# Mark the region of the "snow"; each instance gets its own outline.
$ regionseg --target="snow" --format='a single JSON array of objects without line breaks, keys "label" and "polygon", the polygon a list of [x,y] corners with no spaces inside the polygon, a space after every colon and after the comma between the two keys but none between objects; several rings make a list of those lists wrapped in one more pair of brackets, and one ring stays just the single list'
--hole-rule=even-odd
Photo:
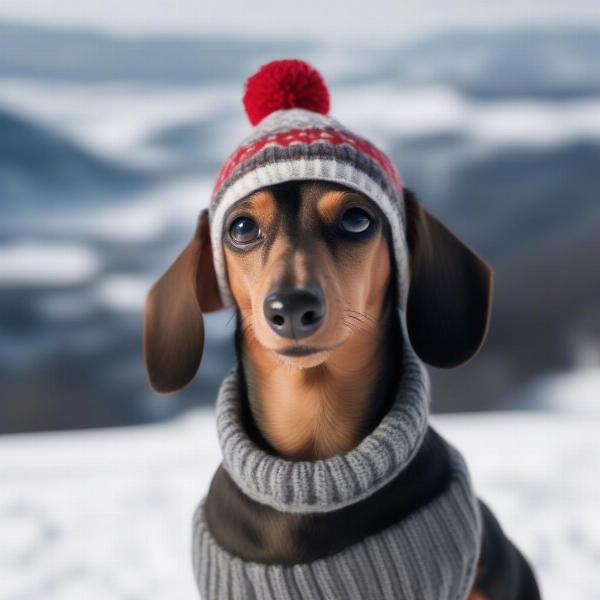
[{"label": "snow", "polygon": [[565,373],[552,373],[539,378],[526,387],[517,395],[516,402],[529,398],[540,406],[549,409],[584,415],[591,413],[597,413],[600,409],[600,365],[600,361],[597,355],[597,349],[590,350],[592,363]]},{"label": "snow", "polygon": [[206,488],[219,459],[212,414],[199,412],[193,416],[166,425],[105,431],[19,435],[0,439],[0,529],[4,541],[0,545],[0,597],[4,600],[51,600],[184,599],[197,597],[191,575],[189,544],[191,512]]},{"label": "snow", "polygon": [[[172,127],[209,122],[225,112],[231,131],[210,141],[216,156],[226,157],[234,148],[230,140],[242,140],[251,130],[239,107],[239,84],[203,85],[175,88],[145,84],[66,84],[14,78],[4,79],[0,91],[0,103],[16,114],[42,123],[65,134],[96,153],[127,165],[136,164],[155,166],[169,163],[169,153],[147,143],[156,135]],[[449,134],[463,135],[479,143],[492,145],[496,148],[518,144],[528,147],[560,145],[582,140],[597,141],[600,137],[600,103],[597,98],[578,98],[557,102],[545,99],[489,100],[485,102],[465,96],[448,85],[424,85],[413,87],[387,81],[354,85],[330,84],[331,93],[335,100],[335,117],[342,123],[352,124],[352,129],[367,137],[384,141],[394,134],[402,138]],[[44,96],[44,104],[37,100]]]},{"label": "snow", "polygon": [[[210,119],[226,106],[232,113],[239,113],[239,85],[217,85],[177,88],[149,84],[115,83],[86,84],[65,82],[58,86],[56,81],[45,82],[33,79],[3,78],[0,93],[0,101],[2,105],[21,117],[41,122],[51,129],[58,130],[98,154],[123,164],[151,165],[165,161],[162,155],[148,148],[146,141],[165,127],[172,127]],[[39,102],[40,97],[44,97],[44,103]]]},{"label": "snow", "polygon": [[343,123],[357,123],[363,133],[370,127],[377,128],[378,140],[386,132],[393,131],[403,138],[419,135],[453,133],[466,135],[473,139],[499,146],[518,143],[524,146],[562,144],[575,140],[586,139],[596,140],[600,135],[600,105],[597,99],[579,99],[557,103],[544,100],[521,99],[508,101],[504,99],[485,102],[463,96],[451,87],[436,85],[403,88],[392,82],[386,82],[335,89],[336,115]]},{"label": "snow", "polygon": [[96,287],[95,294],[99,302],[109,308],[122,312],[137,312],[143,307],[146,296],[154,281],[148,278],[125,275],[109,275],[102,280]]},{"label": "snow", "polygon": [[85,211],[58,212],[57,214],[46,214],[35,223],[27,223],[29,230],[38,235],[45,234],[64,237],[73,231],[91,241],[133,245],[150,242],[170,233],[171,228],[179,228],[189,236],[200,211],[209,204],[213,183],[205,177],[191,176],[159,184],[152,189],[139,192],[121,198],[112,205],[93,207]]},{"label": "snow", "polygon": [[81,244],[64,243],[18,242],[0,246],[0,285],[38,285],[51,284],[56,286],[73,284],[90,279],[97,271],[99,267],[99,260],[93,252]]},{"label": "snow", "polygon": [[572,598],[600,598],[600,576],[597,568],[600,563],[600,485],[597,478],[600,449],[598,434],[600,418],[592,413],[583,418],[563,413],[515,413],[504,416],[489,414],[433,418],[442,433],[458,447],[467,458],[476,488],[481,497],[490,504],[507,532],[534,564],[540,577],[545,600],[565,600]]},{"label": "snow", "polygon": [[[220,459],[212,409],[198,410],[167,424],[113,430],[15,435],[0,438],[0,597],[4,600],[135,600],[197,599],[190,563],[190,525],[192,512],[205,491]],[[546,600],[600,599],[600,517],[600,485],[597,475],[600,446],[598,439],[599,414],[514,412],[433,416],[433,425],[466,455],[477,491],[494,510],[508,534],[535,564]]]}]

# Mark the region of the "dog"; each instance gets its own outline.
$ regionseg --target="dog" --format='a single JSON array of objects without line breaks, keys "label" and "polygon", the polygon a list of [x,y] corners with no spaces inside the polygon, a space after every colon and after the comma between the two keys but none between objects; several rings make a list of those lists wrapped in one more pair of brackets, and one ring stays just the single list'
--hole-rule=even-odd
[{"label": "dog", "polygon": [[446,369],[462,364],[477,354],[488,329],[493,274],[489,266],[427,211],[407,188],[387,155],[329,115],[329,92],[319,72],[302,60],[286,59],[269,62],[246,81],[243,103],[254,130],[230,156],[218,174],[209,209],[201,214],[194,239],[151,291],[146,302],[144,343],[147,371],[154,389],[168,393],[189,384],[200,364],[203,342],[202,313],[230,305],[236,308],[236,364],[223,381],[216,404],[216,424],[223,460],[193,518],[193,566],[199,589],[204,599],[293,600],[312,598],[438,600],[539,598],[531,567],[505,536],[488,508],[476,498],[463,457],[428,425],[429,385],[423,362]]},{"label": "dog", "polygon": [[[398,359],[404,342],[398,309],[398,284],[390,225],[378,206],[364,194],[339,183],[304,179],[259,188],[230,207],[224,218],[220,239],[237,318],[235,345],[242,389],[244,425],[255,443],[267,452],[290,461],[322,461],[351,451],[378,426],[390,409],[395,389],[405,376]],[[474,357],[486,337],[491,303],[492,272],[489,266],[426,209],[411,190],[403,189],[410,278],[405,322],[413,349],[424,362],[442,368],[455,367]],[[235,555],[258,562],[294,564],[318,557],[350,537],[355,541],[371,534],[374,515],[380,521],[427,504],[427,491],[437,488],[444,477],[448,451],[435,432],[426,452],[419,452],[395,486],[387,486],[370,501],[345,510],[344,517],[315,519],[311,514],[283,515],[245,498],[222,469],[214,477],[206,507],[214,535]],[[147,372],[155,390],[171,393],[189,384],[198,369],[203,352],[203,313],[222,309],[215,267],[207,211],[202,211],[193,239],[148,295],[145,311],[144,348]],[[531,566],[504,533],[488,507],[479,500],[481,534],[474,585],[467,595],[470,600],[535,600],[541,598]]]}]

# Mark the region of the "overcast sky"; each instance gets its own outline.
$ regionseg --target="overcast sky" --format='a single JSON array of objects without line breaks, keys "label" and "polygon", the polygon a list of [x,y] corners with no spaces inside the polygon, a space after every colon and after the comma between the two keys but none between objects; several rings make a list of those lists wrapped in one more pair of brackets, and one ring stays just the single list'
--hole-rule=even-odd
[{"label": "overcast sky", "polygon": [[281,0],[0,0],[0,18],[55,25],[82,25],[134,34],[150,32],[189,33],[223,32],[259,36],[283,36],[327,38],[338,41],[358,39],[364,42],[403,40],[436,30],[457,27],[475,28],[521,24],[556,24],[571,23],[600,24],[600,0],[301,0],[294,2]]}]

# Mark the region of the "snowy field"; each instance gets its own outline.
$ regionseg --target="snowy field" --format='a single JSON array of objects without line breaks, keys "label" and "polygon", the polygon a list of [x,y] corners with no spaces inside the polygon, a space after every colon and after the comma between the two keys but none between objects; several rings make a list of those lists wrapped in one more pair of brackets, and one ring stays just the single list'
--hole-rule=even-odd
[{"label": "snowy field", "polygon": [[[86,432],[18,435],[0,438],[0,599],[5,600],[183,600],[197,598],[190,567],[190,520],[196,504],[206,489],[219,460],[212,410],[203,409],[164,425]],[[492,506],[509,534],[536,565],[546,600],[600,599],[600,536],[598,463],[600,414],[558,412],[540,413],[494,413],[434,417],[434,425],[467,456],[478,493]]]}]

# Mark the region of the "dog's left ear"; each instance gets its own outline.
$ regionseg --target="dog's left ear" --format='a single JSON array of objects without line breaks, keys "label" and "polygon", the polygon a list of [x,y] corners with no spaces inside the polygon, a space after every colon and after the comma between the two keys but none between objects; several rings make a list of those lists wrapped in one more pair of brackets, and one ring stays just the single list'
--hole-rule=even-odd
[{"label": "dog's left ear", "polygon": [[196,374],[202,357],[204,339],[203,312],[210,312],[222,308],[214,266],[210,240],[210,229],[208,219],[208,211],[204,210],[200,215],[194,237],[164,275],[157,281],[146,297],[144,320],[144,353],[147,373],[153,388],[160,393],[174,392],[188,384]]},{"label": "dog's left ear", "polygon": [[486,336],[489,322],[493,273],[489,265],[454,235],[439,221],[423,208],[412,192],[406,189],[404,193],[407,218],[407,238],[410,254],[411,283],[408,296],[407,315],[408,332],[412,346],[421,359],[433,366],[445,368],[455,367],[467,361],[477,353]]}]

